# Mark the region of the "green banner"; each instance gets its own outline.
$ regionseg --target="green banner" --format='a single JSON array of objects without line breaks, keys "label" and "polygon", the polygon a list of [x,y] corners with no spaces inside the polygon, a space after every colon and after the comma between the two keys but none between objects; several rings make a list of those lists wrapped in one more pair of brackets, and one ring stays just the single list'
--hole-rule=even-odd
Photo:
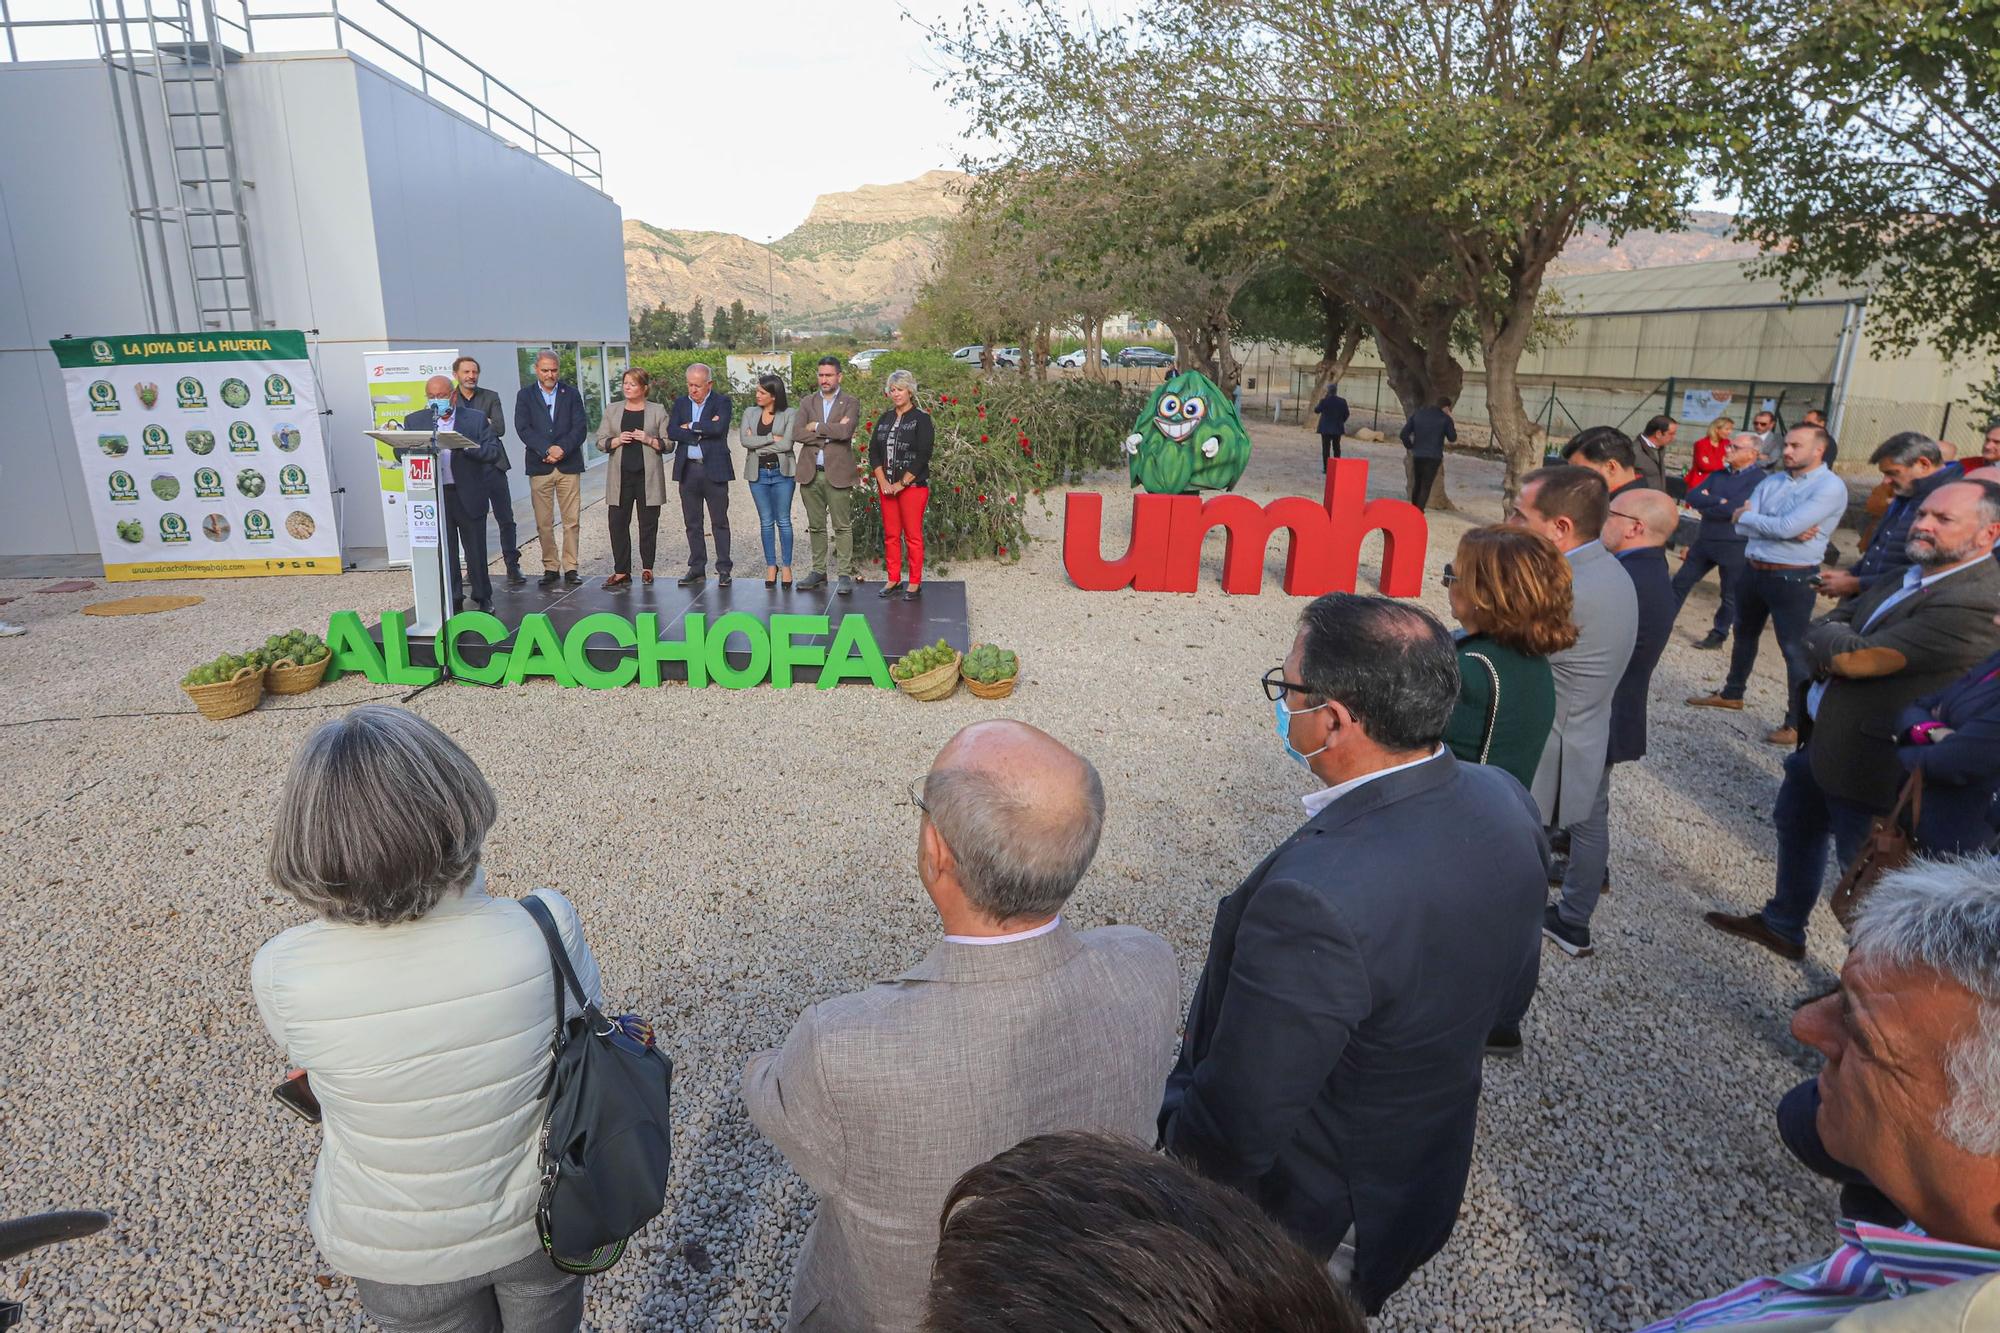
[{"label": "green banner", "polygon": [[137,334],[109,337],[53,339],[50,344],[62,368],[69,369],[196,361],[239,361],[306,360],[308,355],[304,333],[296,330],[275,330],[257,333]]}]

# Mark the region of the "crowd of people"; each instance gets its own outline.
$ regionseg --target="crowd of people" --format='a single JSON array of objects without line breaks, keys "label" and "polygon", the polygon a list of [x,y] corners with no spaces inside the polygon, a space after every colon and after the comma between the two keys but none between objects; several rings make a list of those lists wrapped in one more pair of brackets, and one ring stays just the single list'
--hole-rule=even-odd
[{"label": "crowd of people", "polygon": [[[1751,914],[1708,913],[1714,927],[1797,960],[1833,854],[1845,868],[1881,833],[1907,784],[1923,784],[1908,860],[1856,884],[1840,990],[1797,1011],[1792,1030],[1827,1062],[1773,1110],[1777,1129],[1802,1166],[1842,1184],[1830,1256],[1739,1285],[1648,1327],[1898,1330],[1986,1326],[2000,1311],[2000,567],[2000,482],[1942,460],[1936,441],[1896,435],[1872,455],[1894,495],[1850,568],[1821,574],[1834,443],[1820,424],[1790,428],[1768,474],[1758,434],[1732,434],[1678,503],[1664,488],[1666,429],[1591,428],[1522,480],[1506,523],[1467,530],[1441,574],[1459,634],[1414,603],[1340,592],[1312,601],[1262,684],[1278,746],[1317,779],[1300,822],[1219,905],[1204,960],[1135,925],[1075,929],[1064,912],[1096,853],[1106,800],[1096,769],[1057,738],[1018,721],[979,722],[954,735],[909,792],[916,880],[936,910],[938,937],[901,977],[811,1005],[741,1076],[745,1112],[819,1199],[792,1281],[792,1328],[1359,1330],[1450,1238],[1468,1187],[1485,1060],[1520,1055],[1547,945],[1570,959],[1594,954],[1590,921],[1608,889],[1617,771],[1645,758],[1652,676],[1703,559],[1734,592],[1730,683],[1695,703],[1739,709],[1764,626],[1778,626],[1796,738],[1773,811],[1778,869],[1772,901]],[[316,915],[258,952],[253,989],[269,1033],[319,1093],[326,1132],[307,1219],[316,1240],[385,1330],[577,1328],[584,1282],[543,1255],[535,1223],[540,1112],[549,1059],[548,959],[531,916],[489,888],[479,858],[498,803],[474,763],[432,725],[400,709],[363,706],[315,730],[285,778],[270,878]],[[690,375],[690,394],[669,411],[636,392],[606,439],[652,453],[618,479],[616,510],[643,509],[665,486],[658,427],[717,430],[716,397]],[[780,384],[765,383],[743,434],[746,453],[803,437]],[[537,889],[592,1000],[605,991],[576,912],[559,893]],[[800,410],[842,421],[837,367],[822,367],[822,401]],[[681,461],[684,512],[715,484]],[[1185,1013],[1178,1004],[1183,967],[1199,978]],[[795,456],[823,477],[822,443]]]},{"label": "crowd of people", "polygon": [[[685,371],[685,392],[666,404],[653,399],[651,374],[638,366],[623,372],[618,402],[603,412],[593,437],[597,450],[609,458],[602,480],[613,571],[601,585],[610,591],[633,586],[633,527],[638,533],[638,581],[649,586],[655,579],[660,514],[672,482],[680,505],[690,559],[677,585],[691,589],[707,583],[711,537],[717,585],[733,583],[731,492],[739,474],[748,486],[759,521],[766,588],[854,590],[858,570],[851,532],[856,482],[869,475],[881,507],[887,573],[878,596],[918,600],[923,579],[924,523],[934,431],[910,371],[892,371],[885,384],[887,403],[858,457],[854,439],[863,414],[857,398],[842,388],[843,366],[830,355],[816,366],[817,392],[795,407],[781,376],[763,375],[739,420],[731,395],[716,390],[712,368],[698,362]],[[504,442],[509,417],[495,392],[479,387],[480,363],[461,355],[449,376],[433,376],[426,386],[427,405],[405,419],[406,430],[455,432],[472,445],[442,451],[438,465],[455,609],[492,610],[493,594],[486,540],[489,511],[496,524],[508,586],[527,587],[506,472],[512,467]],[[577,586],[587,413],[576,387],[560,379],[556,354],[544,351],[535,361],[535,380],[516,394],[512,417],[529,483],[542,561],[541,587]],[[806,511],[811,566],[794,583],[794,496]]]}]

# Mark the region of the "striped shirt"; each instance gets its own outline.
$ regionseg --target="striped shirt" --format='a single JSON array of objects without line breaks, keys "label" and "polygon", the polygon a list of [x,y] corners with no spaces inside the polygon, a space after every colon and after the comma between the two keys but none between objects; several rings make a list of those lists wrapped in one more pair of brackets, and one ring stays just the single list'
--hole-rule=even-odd
[{"label": "striped shirt", "polygon": [[1847,1313],[1867,1305],[1924,1293],[1956,1282],[2000,1272],[2000,1251],[1953,1243],[1926,1236],[1913,1222],[1898,1230],[1844,1219],[1836,1226],[1843,1243],[1831,1256],[1780,1275],[1757,1278],[1646,1327],[1639,1333],[1677,1333],[1740,1324],[1752,1324],[1813,1315],[1829,1316]]}]

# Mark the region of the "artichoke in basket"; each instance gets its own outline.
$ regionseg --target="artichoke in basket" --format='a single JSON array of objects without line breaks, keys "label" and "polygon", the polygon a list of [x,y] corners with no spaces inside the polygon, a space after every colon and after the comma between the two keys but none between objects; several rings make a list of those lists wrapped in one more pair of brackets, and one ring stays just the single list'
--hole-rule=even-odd
[{"label": "artichoke in basket", "polygon": [[891,677],[897,680],[909,680],[949,664],[953,659],[954,651],[942,637],[936,644],[914,649],[902,656],[890,669]]},{"label": "artichoke in basket", "polygon": [[974,647],[966,656],[962,668],[963,674],[968,678],[983,684],[991,684],[1014,677],[1018,672],[1018,659],[1014,652],[989,644],[983,644]]}]

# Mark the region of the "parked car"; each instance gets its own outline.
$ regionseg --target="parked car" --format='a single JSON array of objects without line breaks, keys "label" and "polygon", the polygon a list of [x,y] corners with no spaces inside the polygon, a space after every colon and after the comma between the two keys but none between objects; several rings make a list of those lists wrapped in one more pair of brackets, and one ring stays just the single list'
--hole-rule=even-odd
[{"label": "parked car", "polygon": [[853,368],[864,371],[868,369],[876,359],[888,353],[890,349],[878,348],[873,348],[858,352],[850,358],[849,365]]},{"label": "parked car", "polygon": [[1124,348],[1118,353],[1117,364],[1126,367],[1165,367],[1174,364],[1174,357],[1156,348],[1144,345],[1132,345]]},{"label": "parked car", "polygon": [[[1086,364],[1088,357],[1088,349],[1078,348],[1056,359],[1055,364],[1062,368],[1080,368]],[[1113,364],[1110,356],[1100,348],[1098,352],[1099,364],[1107,367]]]},{"label": "parked car", "polygon": [[983,345],[968,345],[954,350],[951,354],[953,359],[962,363],[976,367],[982,363],[982,355],[985,349]]},{"label": "parked car", "polygon": [[1017,346],[995,349],[994,363],[997,368],[1018,368],[1021,360],[1021,349]]}]

